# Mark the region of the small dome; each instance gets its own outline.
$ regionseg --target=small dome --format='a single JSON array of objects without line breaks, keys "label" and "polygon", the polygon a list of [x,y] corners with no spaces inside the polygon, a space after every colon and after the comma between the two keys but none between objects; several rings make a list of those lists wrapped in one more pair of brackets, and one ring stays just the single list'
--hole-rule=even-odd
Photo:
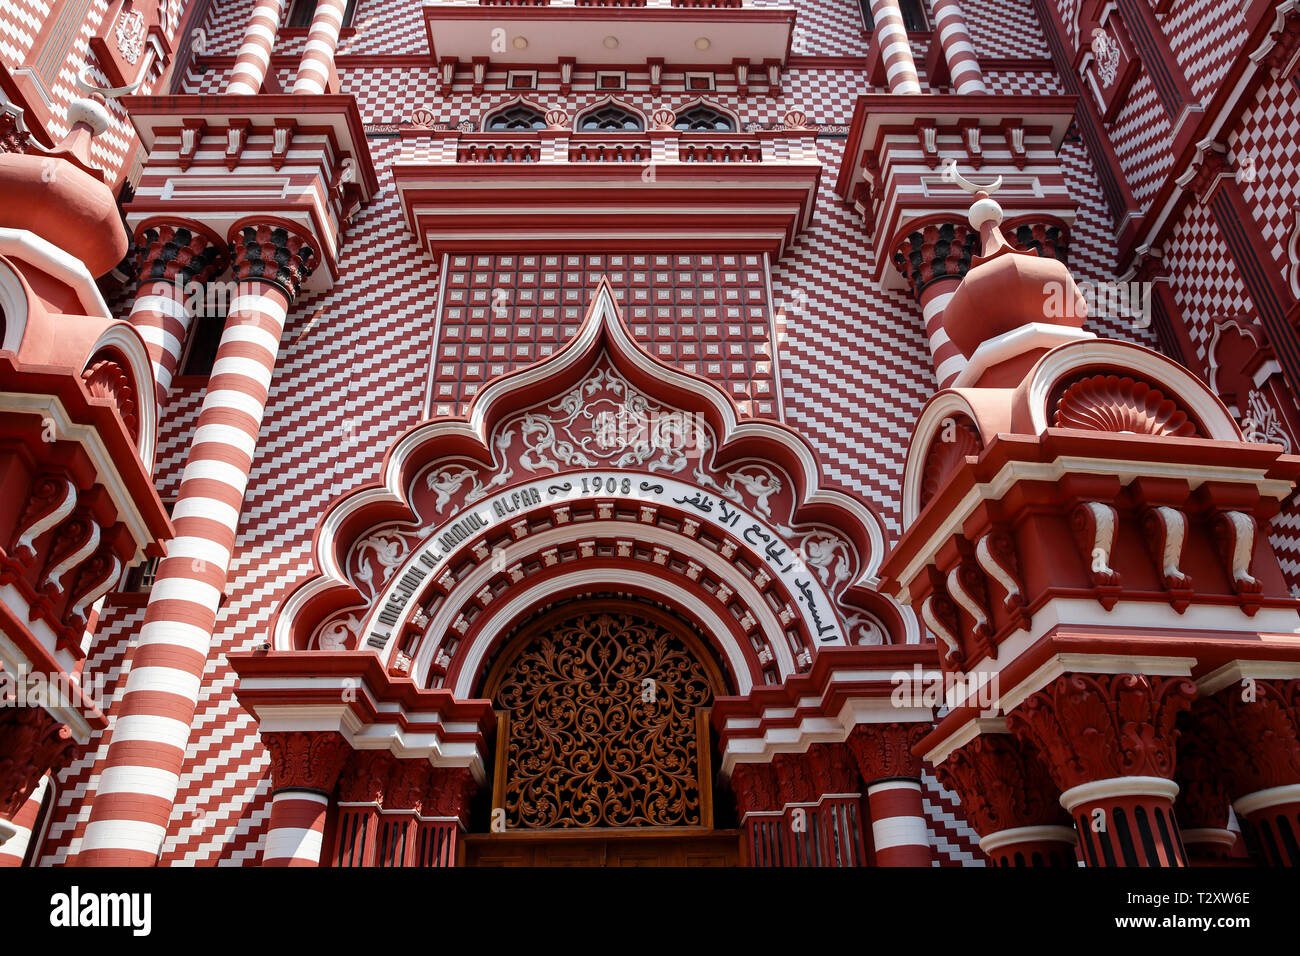
[{"label": "small dome", "polygon": [[130,243],[112,191],[103,179],[102,172],[89,163],[89,143],[96,130],[85,116],[78,114],[72,131],[50,153],[0,153],[0,227],[27,230],[81,260],[92,275],[98,277],[115,267],[126,255]]},{"label": "small dome", "polygon": [[982,231],[983,253],[973,258],[971,267],[944,310],[942,324],[949,337],[966,358],[970,358],[982,343],[1030,323],[1047,324],[1079,329],[1087,315],[1087,306],[1067,267],[1058,260],[1040,257],[1036,251],[1018,251],[1008,244],[998,228],[1002,215],[1000,207],[983,192],[972,207],[969,220]]}]

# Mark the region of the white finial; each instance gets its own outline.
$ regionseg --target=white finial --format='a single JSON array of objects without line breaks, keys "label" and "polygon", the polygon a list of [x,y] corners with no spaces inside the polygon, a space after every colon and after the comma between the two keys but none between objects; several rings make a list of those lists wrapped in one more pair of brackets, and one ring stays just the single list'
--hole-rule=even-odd
[{"label": "white finial", "polygon": [[973,195],[981,193],[990,196],[1003,185],[1003,179],[1000,174],[993,183],[986,185],[981,185],[974,183],[962,176],[958,170],[957,161],[951,158],[945,161],[944,178],[955,183],[965,191]]},{"label": "white finial", "polygon": [[76,76],[76,87],[86,96],[72,102],[68,108],[67,121],[72,127],[80,122],[88,126],[94,135],[100,135],[110,127],[110,115],[104,101],[133,93],[143,81],[143,77],[132,85],[116,88],[102,88],[91,83],[88,77],[88,67],[83,66]]}]

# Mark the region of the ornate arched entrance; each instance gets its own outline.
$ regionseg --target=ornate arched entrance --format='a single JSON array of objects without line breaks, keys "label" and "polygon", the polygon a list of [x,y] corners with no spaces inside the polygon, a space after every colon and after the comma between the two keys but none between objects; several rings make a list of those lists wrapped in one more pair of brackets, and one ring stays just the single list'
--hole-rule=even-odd
[{"label": "ornate arched entrance", "polygon": [[498,716],[490,832],[466,839],[466,862],[481,864],[717,864],[738,862],[738,833],[713,829],[712,768],[708,715],[713,699],[728,693],[721,671],[704,644],[683,621],[659,608],[621,598],[593,597],[555,607],[522,626],[493,663],[481,696],[492,700]]}]

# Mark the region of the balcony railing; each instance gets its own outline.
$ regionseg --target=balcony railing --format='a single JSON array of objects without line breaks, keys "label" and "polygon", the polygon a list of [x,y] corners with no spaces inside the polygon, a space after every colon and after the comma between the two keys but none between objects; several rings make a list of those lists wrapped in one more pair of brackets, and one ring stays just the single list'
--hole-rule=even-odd
[{"label": "balcony railing", "polygon": [[817,162],[816,149],[811,130],[787,129],[749,133],[688,132],[659,129],[646,133],[609,133],[577,132],[567,129],[473,132],[414,128],[405,131],[404,161],[440,164],[450,163],[473,164],[526,163],[739,164]]}]

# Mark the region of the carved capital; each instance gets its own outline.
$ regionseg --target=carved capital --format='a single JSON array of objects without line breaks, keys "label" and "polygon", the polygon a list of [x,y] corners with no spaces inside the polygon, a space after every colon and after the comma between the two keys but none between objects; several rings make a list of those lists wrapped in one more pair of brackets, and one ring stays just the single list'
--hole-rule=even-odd
[{"label": "carved capital", "polygon": [[947,278],[962,280],[969,269],[972,257],[978,251],[979,232],[962,220],[928,225],[907,235],[895,253],[894,261],[910,285],[915,296],[919,300],[924,289],[936,281]]},{"label": "carved capital", "polygon": [[463,821],[468,814],[471,800],[477,788],[471,772],[468,768],[432,768],[430,779],[430,797],[423,804],[423,814],[440,817],[454,817]]},{"label": "carved capital", "polygon": [[306,732],[264,732],[261,736],[271,760],[271,777],[273,790],[302,789],[332,792],[344,764],[353,752],[349,744],[338,733]]},{"label": "carved capital", "polygon": [[1022,251],[1034,251],[1041,257],[1055,259],[1068,265],[1070,228],[1062,221],[1050,217],[1042,219],[1018,219],[1003,223],[1001,230],[1014,247]]},{"label": "carved capital", "polygon": [[338,786],[339,800],[345,803],[374,803],[382,805],[396,762],[389,753],[380,751],[359,751],[352,754],[340,774]]},{"label": "carved capital", "polygon": [[1174,725],[1178,713],[1188,708],[1196,695],[1196,684],[1187,678],[1127,674],[1065,674],[1025,700],[1007,715],[1008,726],[1012,732],[1038,749],[1061,792],[1087,782],[1122,776],[1172,777],[1175,765],[1175,746],[1178,735]]},{"label": "carved capital", "polygon": [[173,282],[183,286],[193,282],[206,283],[224,271],[228,264],[227,251],[207,236],[182,226],[162,225],[145,230],[137,237],[135,249],[137,275],[141,284],[152,281]]},{"label": "carved capital", "polygon": [[230,254],[236,277],[239,281],[260,280],[277,285],[291,301],[297,297],[302,285],[310,276],[318,264],[316,248],[313,241],[279,226],[262,225],[242,227],[230,242]]},{"label": "carved capital", "polygon": [[809,748],[808,755],[812,779],[818,797],[828,794],[848,794],[860,792],[860,784],[855,761],[847,746],[843,744],[814,744]]},{"label": "carved capital", "polygon": [[1198,704],[1185,723],[1180,722],[1181,737],[1179,741],[1176,780],[1180,788],[1175,803],[1175,813],[1180,829],[1227,829],[1229,816],[1228,811],[1231,795],[1219,754],[1220,747],[1215,735],[1213,723],[1200,720],[1197,713],[1205,708]]},{"label": "carved capital", "polygon": [[1046,768],[1031,747],[1007,733],[982,733],[971,742],[953,752],[934,769],[940,782],[960,796],[962,805],[972,826],[983,836],[1003,830],[1026,826],[1071,825],[1070,819],[1059,803],[1059,791]]},{"label": "carved capital", "polygon": [[42,707],[6,707],[0,710],[0,815],[11,817],[19,810],[40,781],[47,773],[60,770],[72,760],[80,748],[67,725],[59,722]]},{"label": "carved capital", "polygon": [[397,767],[392,774],[384,800],[384,809],[413,810],[421,814],[433,801],[432,795],[434,768],[424,759],[398,761]]},{"label": "carved capital", "polygon": [[742,818],[749,813],[779,810],[781,805],[776,770],[771,764],[743,763],[736,766],[731,775],[731,787],[736,799],[737,811]]},{"label": "carved capital", "polygon": [[811,802],[818,798],[810,760],[807,754],[778,754],[773,760],[773,765],[776,771],[779,801],[782,805]]},{"label": "carved capital", "polygon": [[920,723],[890,723],[886,724],[862,724],[854,728],[847,741],[850,750],[856,760],[861,778],[867,785],[879,780],[893,777],[920,778],[921,760],[911,752],[929,730],[929,725]]},{"label": "carved capital", "polygon": [[1212,743],[1215,758],[1233,799],[1261,790],[1300,783],[1300,680],[1275,680],[1247,679],[1226,688],[1199,704],[1194,715],[1201,738]]}]

